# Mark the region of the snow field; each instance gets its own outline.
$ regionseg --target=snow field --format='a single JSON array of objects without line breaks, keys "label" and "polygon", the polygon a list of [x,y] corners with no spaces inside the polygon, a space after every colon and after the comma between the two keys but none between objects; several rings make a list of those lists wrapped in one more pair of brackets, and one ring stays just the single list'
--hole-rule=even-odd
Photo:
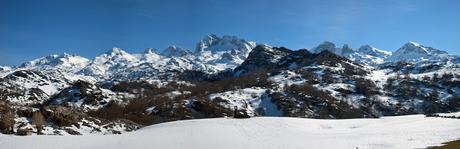
[{"label": "snow field", "polygon": [[460,139],[460,120],[454,119],[427,117],[420,115],[385,117],[378,119],[319,120],[315,119],[269,117],[259,117],[247,119],[237,119],[223,118],[192,120],[171,122],[146,127],[135,132],[118,135],[95,135],[73,136],[29,136],[25,137],[0,135],[0,146],[5,148],[24,149],[29,148],[44,149],[62,148],[71,149],[75,148],[100,149],[104,148],[117,149],[123,149],[128,148],[132,149],[149,148],[176,149],[182,148],[199,149],[238,149],[242,148],[265,149],[295,149],[299,148],[326,149],[334,148],[339,149],[353,149],[357,147],[361,149],[395,149],[424,148],[430,146],[439,145],[444,142]]}]

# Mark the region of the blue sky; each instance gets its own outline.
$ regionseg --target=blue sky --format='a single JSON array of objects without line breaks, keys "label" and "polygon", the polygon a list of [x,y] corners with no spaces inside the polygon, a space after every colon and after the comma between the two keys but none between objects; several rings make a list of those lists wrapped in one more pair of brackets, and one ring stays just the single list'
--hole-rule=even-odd
[{"label": "blue sky", "polygon": [[364,44],[369,44],[381,49],[393,51],[408,41],[414,41],[456,54],[460,54],[460,1],[456,0],[323,0],[314,1],[310,0],[167,0],[51,0],[0,0],[0,65],[16,65],[29,60],[47,55],[64,53],[77,54],[90,58],[100,54],[114,47],[120,47],[129,52],[140,52],[149,47],[163,49],[172,44],[193,50],[197,42],[204,36],[210,33],[221,35],[235,35],[247,39],[276,46],[284,46],[292,49],[311,48],[324,41],[331,41],[340,46],[346,43],[355,49]]}]

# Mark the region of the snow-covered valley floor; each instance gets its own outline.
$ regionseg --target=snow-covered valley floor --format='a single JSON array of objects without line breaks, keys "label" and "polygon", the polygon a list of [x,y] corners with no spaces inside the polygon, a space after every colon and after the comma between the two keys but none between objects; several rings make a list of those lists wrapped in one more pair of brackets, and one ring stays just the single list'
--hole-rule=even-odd
[{"label": "snow-covered valley floor", "polygon": [[319,120],[313,119],[269,117],[259,117],[247,119],[238,119],[222,118],[180,121],[160,124],[147,127],[137,131],[120,135],[51,136],[28,136],[24,137],[4,135],[0,135],[0,149],[72,149],[76,148],[95,149],[130,149],[147,148],[170,149],[256,149],[331,149],[353,149],[357,147],[361,149],[396,148],[406,149],[415,148],[424,148],[428,146],[439,145],[444,142],[460,139],[460,119],[426,117],[421,115],[386,117],[378,119]]}]

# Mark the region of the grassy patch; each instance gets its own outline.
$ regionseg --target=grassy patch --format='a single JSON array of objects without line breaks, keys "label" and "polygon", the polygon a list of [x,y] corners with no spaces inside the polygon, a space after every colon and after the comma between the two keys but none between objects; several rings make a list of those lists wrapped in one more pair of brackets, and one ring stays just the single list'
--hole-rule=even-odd
[{"label": "grassy patch", "polygon": [[460,140],[456,140],[458,141],[454,141],[443,143],[443,145],[438,147],[431,147],[428,149],[460,149]]}]

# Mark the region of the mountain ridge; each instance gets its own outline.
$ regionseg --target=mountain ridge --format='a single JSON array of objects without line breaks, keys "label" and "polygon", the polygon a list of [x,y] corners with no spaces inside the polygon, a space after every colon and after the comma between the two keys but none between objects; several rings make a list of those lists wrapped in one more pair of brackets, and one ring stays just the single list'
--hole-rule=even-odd
[{"label": "mountain ridge", "polygon": [[[56,55],[55,54],[35,59],[24,63],[18,66],[2,66],[15,68],[22,67],[28,67],[42,63],[44,65],[50,65],[45,61],[52,59],[72,58],[73,57],[82,59],[79,61],[94,62],[99,57],[103,56],[104,54],[108,56],[127,55],[126,60],[131,61],[141,61],[148,57],[147,54],[156,54],[153,59],[158,60],[159,56],[168,57],[182,57],[188,55],[192,55],[206,63],[211,63],[215,62],[219,63],[232,63],[234,59],[238,59],[236,64],[241,63],[249,53],[256,45],[256,43],[251,41],[247,41],[234,36],[225,35],[221,37],[210,33],[197,43],[197,46],[194,52],[174,45],[168,47],[160,52],[153,48],[148,48],[142,53],[129,53],[120,48],[114,47],[110,50],[92,59],[90,59],[76,55],[70,55],[65,53]],[[445,51],[440,50],[425,46],[415,42],[409,41],[396,51],[392,52],[381,50],[370,45],[363,45],[356,49],[352,49],[346,43],[339,49],[334,43],[327,41],[324,42],[315,47],[310,50],[313,53],[318,53],[322,51],[327,50],[344,57],[349,58],[359,63],[372,65],[387,62],[392,62],[423,59],[424,58],[428,59],[457,57],[457,56],[449,54]],[[415,53],[415,55],[411,56],[404,56],[402,55]],[[223,52],[216,55],[212,55],[219,52]],[[83,66],[86,64],[81,64],[79,65]],[[75,64],[79,64],[77,61]]]}]

